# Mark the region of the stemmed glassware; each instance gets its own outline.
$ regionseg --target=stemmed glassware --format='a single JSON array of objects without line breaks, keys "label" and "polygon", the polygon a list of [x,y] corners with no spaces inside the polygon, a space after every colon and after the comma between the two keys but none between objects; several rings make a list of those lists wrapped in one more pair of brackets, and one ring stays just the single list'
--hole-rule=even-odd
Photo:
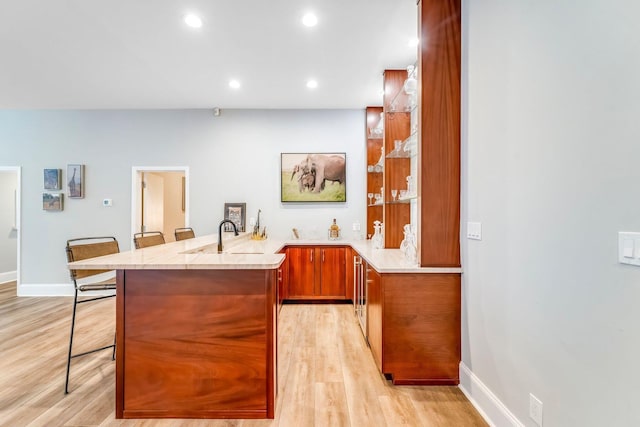
[{"label": "stemmed glassware", "polygon": [[397,198],[398,191],[397,189],[393,189],[391,190],[391,194],[392,196],[394,201],[398,200],[397,199],[396,196]]},{"label": "stemmed glassware", "polygon": [[369,204],[370,206],[373,202],[372,200],[374,195],[372,194],[374,193],[368,193],[367,195],[369,199]]}]

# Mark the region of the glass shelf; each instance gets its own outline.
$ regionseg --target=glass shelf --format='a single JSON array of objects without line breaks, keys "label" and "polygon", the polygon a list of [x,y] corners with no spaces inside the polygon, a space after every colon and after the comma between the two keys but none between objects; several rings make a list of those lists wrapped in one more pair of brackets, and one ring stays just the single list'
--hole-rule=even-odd
[{"label": "glass shelf", "polygon": [[367,171],[367,173],[372,174],[380,174],[384,172],[382,171]]},{"label": "glass shelf", "polygon": [[410,153],[402,150],[394,150],[385,156],[389,159],[398,158],[410,158],[412,157]]},{"label": "glass shelf", "polygon": [[386,202],[388,204],[407,204],[411,202],[413,200],[417,200],[417,196],[411,196],[400,199],[399,197],[397,200]]},{"label": "glass shelf", "polygon": [[381,203],[375,203],[373,204],[369,204],[366,206],[371,207],[381,207],[385,204]]}]

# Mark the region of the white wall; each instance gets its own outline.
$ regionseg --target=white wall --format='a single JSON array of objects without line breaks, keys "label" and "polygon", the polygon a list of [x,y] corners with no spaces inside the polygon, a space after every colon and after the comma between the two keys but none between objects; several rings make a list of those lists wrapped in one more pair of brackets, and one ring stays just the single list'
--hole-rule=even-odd
[{"label": "white wall", "polygon": [[[637,25],[640,3],[632,1],[559,1],[463,0],[463,236],[467,220],[483,222],[483,241],[463,241],[463,372],[467,367],[523,425],[534,426],[528,415],[528,394],[533,392],[544,404],[544,427],[639,425],[640,339],[640,269],[617,264],[617,231],[640,231],[640,199],[637,186],[640,181],[640,36]],[[496,408],[486,403],[486,394],[471,381],[472,394],[489,415]],[[510,425],[506,417],[494,416],[496,425]]]},{"label": "white wall", "polygon": [[[122,251],[131,248],[131,171],[133,166],[190,166],[190,224],[198,236],[217,232],[217,223],[222,220],[224,202],[246,202],[248,218],[262,209],[261,222],[272,236],[288,236],[292,226],[327,228],[334,216],[344,229],[356,219],[365,224],[365,207],[364,110],[222,110],[221,117],[213,117],[211,110],[95,111],[0,111],[0,142],[3,153],[1,163],[9,165],[22,165],[22,284],[19,290],[23,294],[68,292],[70,288],[63,247],[67,239],[80,236],[110,234],[118,238]],[[280,203],[279,161],[281,152],[347,152],[347,202],[342,204],[285,206]],[[68,163],[85,163],[86,194],[84,199],[66,199],[64,212],[43,212],[41,206],[42,168],[65,168]],[[102,198],[113,198],[113,207],[102,207]]]},{"label": "white wall", "polygon": [[14,279],[17,268],[17,231],[14,227],[16,224],[15,199],[15,192],[17,188],[17,172],[13,171],[0,170],[0,206],[3,206],[0,210],[0,283],[10,279]]}]

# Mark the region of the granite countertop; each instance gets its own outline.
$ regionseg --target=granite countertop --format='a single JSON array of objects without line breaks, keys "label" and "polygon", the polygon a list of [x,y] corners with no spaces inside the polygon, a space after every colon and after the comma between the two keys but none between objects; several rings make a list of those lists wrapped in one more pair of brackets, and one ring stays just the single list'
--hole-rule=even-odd
[{"label": "granite countertop", "polygon": [[68,263],[69,268],[85,269],[277,269],[285,259],[285,255],[277,252],[287,246],[350,246],[379,273],[462,273],[461,268],[416,267],[408,264],[399,249],[373,249],[370,240],[338,240],[316,239],[301,240],[268,238],[262,241],[250,240],[250,233],[243,233],[238,237],[226,233],[223,237],[223,254],[217,254],[217,235],[211,235],[139,249]]}]

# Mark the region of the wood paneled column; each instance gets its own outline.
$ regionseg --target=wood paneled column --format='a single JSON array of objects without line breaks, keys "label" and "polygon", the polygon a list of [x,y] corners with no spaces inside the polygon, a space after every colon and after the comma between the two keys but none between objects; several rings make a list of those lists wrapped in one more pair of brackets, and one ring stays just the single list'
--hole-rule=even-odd
[{"label": "wood paneled column", "polygon": [[421,224],[420,229],[420,265],[426,267],[460,267],[460,176],[461,42],[461,0],[418,0],[420,43],[418,58],[419,102],[421,106],[421,116],[419,133],[421,142],[420,201]]}]

